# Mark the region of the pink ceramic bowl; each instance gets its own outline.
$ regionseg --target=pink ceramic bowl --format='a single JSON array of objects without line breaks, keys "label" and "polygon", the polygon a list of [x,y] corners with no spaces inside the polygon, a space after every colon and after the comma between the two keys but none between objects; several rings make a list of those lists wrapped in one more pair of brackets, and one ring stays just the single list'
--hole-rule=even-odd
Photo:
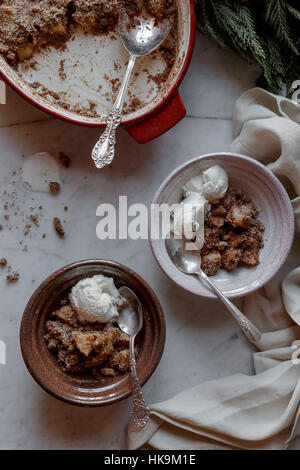
[{"label": "pink ceramic bowl", "polygon": [[[219,153],[200,156],[184,164],[171,173],[161,186],[154,199],[153,204],[167,204],[171,205],[180,201],[182,197],[182,186],[194,175],[199,173],[216,164],[222,166],[228,173],[230,186],[236,189],[241,188],[257,205],[261,212],[258,217],[265,225],[264,240],[265,245],[260,254],[260,264],[255,268],[240,267],[230,273],[223,270],[211,278],[216,284],[228,297],[233,298],[244,296],[258,289],[268,282],[280,270],[288,255],[293,241],[294,231],[294,216],[290,200],[284,188],[276,176],[266,167],[252,158],[237,154],[225,153]],[[153,254],[158,264],[167,276],[184,289],[202,297],[215,298],[215,295],[193,276],[186,275],[177,269],[168,256],[163,239],[152,239],[150,229],[150,242]]]}]

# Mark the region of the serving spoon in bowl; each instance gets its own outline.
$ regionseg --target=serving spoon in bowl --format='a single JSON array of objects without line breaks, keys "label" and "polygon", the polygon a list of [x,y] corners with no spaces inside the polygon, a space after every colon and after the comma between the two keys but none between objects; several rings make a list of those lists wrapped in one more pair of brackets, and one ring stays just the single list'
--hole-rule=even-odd
[{"label": "serving spoon in bowl", "polygon": [[186,248],[184,239],[179,240],[174,237],[174,232],[170,232],[170,238],[166,238],[165,243],[168,254],[173,262],[179,270],[186,274],[194,275],[216,294],[217,296],[224,304],[231,313],[234,318],[240,326],[242,330],[251,343],[257,345],[260,339],[262,334],[248,319],[220,290],[210,279],[201,268],[201,255],[199,250],[187,250]]},{"label": "serving spoon in bowl", "polygon": [[137,374],[136,367],[135,350],[134,346],[136,337],[143,327],[143,311],[140,302],[134,292],[129,287],[123,286],[118,290],[123,300],[119,308],[118,324],[120,329],[130,337],[130,361],[133,386],[133,421],[138,429],[142,429],[148,421],[150,416],[150,411],[143,397],[141,386]]},{"label": "serving spoon in bowl", "polygon": [[111,111],[107,118],[106,128],[99,140],[93,148],[92,155],[96,167],[100,169],[110,164],[113,160],[115,153],[116,135],[116,131],[122,120],[122,114],[125,97],[127,92],[132,72],[138,57],[148,55],[159,47],[167,37],[171,29],[173,22],[173,17],[168,18],[158,19],[149,14],[146,10],[143,0],[136,0],[141,14],[132,18],[128,13],[125,6],[121,2],[118,27],[120,36],[124,46],[130,54],[130,57],[126,73],[115,102]]}]

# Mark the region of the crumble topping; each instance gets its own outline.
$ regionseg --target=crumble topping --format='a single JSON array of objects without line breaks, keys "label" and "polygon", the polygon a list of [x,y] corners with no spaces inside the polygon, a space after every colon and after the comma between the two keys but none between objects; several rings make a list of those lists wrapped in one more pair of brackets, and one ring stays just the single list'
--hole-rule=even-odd
[{"label": "crumble topping", "polygon": [[129,17],[133,18],[139,15],[140,11],[140,9],[136,0],[121,0],[122,5],[126,8],[126,12]]},{"label": "crumble topping", "polygon": [[[128,11],[135,15],[139,12],[135,0],[33,0],[28,1],[20,0],[1,0],[0,5],[0,53],[3,53],[9,63],[15,65],[32,57],[34,53],[46,46],[52,45],[58,48],[63,48],[65,44],[70,38],[76,26],[87,33],[98,34],[106,33],[114,27],[118,20],[119,10],[121,1],[125,4]],[[176,13],[176,7],[173,0],[151,0],[146,2],[147,10],[157,18],[162,18]],[[61,78],[65,80],[64,65],[61,62],[60,73]]]},{"label": "crumble topping", "polygon": [[87,32],[99,33],[105,32],[117,22],[118,14],[119,0],[35,0],[31,1],[17,0],[2,0],[0,7],[0,50],[6,57],[9,63],[14,64],[30,58],[34,52],[48,45],[53,45],[61,48],[70,37],[74,26],[78,26]]},{"label": "crumble topping", "polygon": [[170,17],[174,16],[176,13],[176,6],[174,2],[174,0],[147,0],[146,3],[146,7],[149,13],[150,13],[155,17],[159,19]]},{"label": "crumble topping", "polygon": [[30,219],[35,226],[38,227],[39,227],[39,217],[38,215],[30,214]]},{"label": "crumble topping", "polygon": [[32,56],[35,49],[37,49],[42,45],[46,45],[55,40],[58,46],[59,42],[67,40],[69,35],[68,28],[68,13],[70,4],[69,0],[48,0],[38,1],[8,0],[2,0],[0,7],[0,50],[5,56],[9,63],[15,64]]},{"label": "crumble topping", "polygon": [[64,305],[58,310],[52,313],[51,317],[46,324],[46,333],[44,337],[49,350],[54,352],[59,364],[63,370],[71,374],[82,373],[92,375],[99,378],[108,377],[114,377],[130,370],[129,336],[122,332],[116,324],[106,323],[107,324],[96,323],[80,322],[76,313],[70,305]]}]

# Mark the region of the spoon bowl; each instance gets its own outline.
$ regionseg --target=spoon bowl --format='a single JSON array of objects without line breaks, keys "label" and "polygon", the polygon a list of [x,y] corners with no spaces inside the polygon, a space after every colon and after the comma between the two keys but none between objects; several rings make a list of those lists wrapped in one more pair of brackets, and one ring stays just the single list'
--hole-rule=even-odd
[{"label": "spoon bowl", "polygon": [[141,304],[133,291],[129,287],[123,286],[118,290],[124,301],[119,308],[119,313],[118,324],[120,329],[130,337],[130,342],[129,346],[130,350],[130,365],[132,377],[133,399],[133,422],[138,429],[142,429],[148,422],[150,415],[150,411],[143,397],[141,386],[137,375],[136,364],[135,338],[142,328],[143,326],[143,316]]},{"label": "spoon bowl", "polygon": [[92,158],[97,168],[100,169],[110,164],[113,160],[115,155],[116,135],[116,131],[122,121],[124,100],[129,86],[131,75],[138,57],[149,54],[159,47],[167,37],[171,29],[173,22],[173,17],[160,20],[151,16],[147,12],[143,0],[138,0],[139,15],[132,17],[128,14],[125,7],[121,5],[119,17],[119,33],[124,46],[130,54],[126,73],[111,112],[107,117],[106,129],[94,147],[92,153]]},{"label": "spoon bowl", "polygon": [[124,46],[129,53],[137,57],[149,54],[159,47],[168,35],[171,29],[173,22],[170,18],[164,18],[159,20],[148,13],[144,7],[143,2],[139,1],[140,13],[138,20],[136,20],[135,24],[132,24],[132,19],[128,14],[125,7],[121,6],[120,10],[118,27],[120,36]]},{"label": "spoon bowl", "polygon": [[170,238],[166,239],[166,248],[168,253],[170,257],[174,263],[180,270],[186,274],[194,274],[198,273],[201,269],[201,256],[199,251],[193,250],[185,250],[184,246],[185,242],[184,240],[178,240],[174,238],[174,233],[171,231]]},{"label": "spoon bowl", "polygon": [[196,250],[188,250],[186,247],[186,241],[183,239],[176,239],[173,231],[171,231],[168,238],[165,240],[166,250],[176,267],[186,274],[195,276],[210,289],[214,292],[221,302],[225,305],[241,328],[244,333],[249,340],[251,342],[257,346],[261,338],[261,333],[228,298],[223,293],[210,279],[201,269],[201,258],[200,251]]}]

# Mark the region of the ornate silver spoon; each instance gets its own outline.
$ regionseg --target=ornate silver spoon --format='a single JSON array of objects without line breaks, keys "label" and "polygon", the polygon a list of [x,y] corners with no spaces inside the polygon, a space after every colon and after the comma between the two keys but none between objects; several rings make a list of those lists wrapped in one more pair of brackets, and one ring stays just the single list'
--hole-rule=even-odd
[{"label": "ornate silver spoon", "polygon": [[159,47],[169,34],[173,22],[172,18],[168,18],[159,20],[146,12],[143,0],[138,0],[138,4],[141,12],[140,16],[134,18],[134,25],[131,24],[132,20],[127,13],[125,7],[121,5],[118,26],[121,39],[125,47],[130,54],[130,58],[125,76],[114,105],[110,113],[107,118],[106,128],[92,151],[92,157],[97,168],[103,168],[111,163],[115,154],[116,131],[122,120],[122,113],[124,101],[127,92],[130,79],[135,63],[138,57],[146,55],[152,52]]},{"label": "ornate silver spoon", "polygon": [[142,390],[137,376],[136,367],[136,363],[134,346],[136,337],[143,327],[143,314],[141,305],[137,297],[133,291],[126,286],[122,286],[119,290],[120,294],[125,301],[119,308],[119,316],[118,320],[119,328],[125,333],[130,336],[130,350],[131,370],[133,382],[133,420],[137,428],[142,429],[148,421],[150,416],[150,411],[146,404],[142,394]]},{"label": "ornate silver spoon", "polygon": [[201,269],[201,256],[199,250],[185,250],[185,240],[179,240],[174,238],[174,233],[170,232],[170,238],[165,240],[167,251],[171,259],[177,267],[179,269],[186,274],[194,275],[213,291],[224,304],[231,313],[234,318],[240,326],[242,330],[251,343],[257,344],[261,337],[261,333],[235,305],[227,298]]}]

